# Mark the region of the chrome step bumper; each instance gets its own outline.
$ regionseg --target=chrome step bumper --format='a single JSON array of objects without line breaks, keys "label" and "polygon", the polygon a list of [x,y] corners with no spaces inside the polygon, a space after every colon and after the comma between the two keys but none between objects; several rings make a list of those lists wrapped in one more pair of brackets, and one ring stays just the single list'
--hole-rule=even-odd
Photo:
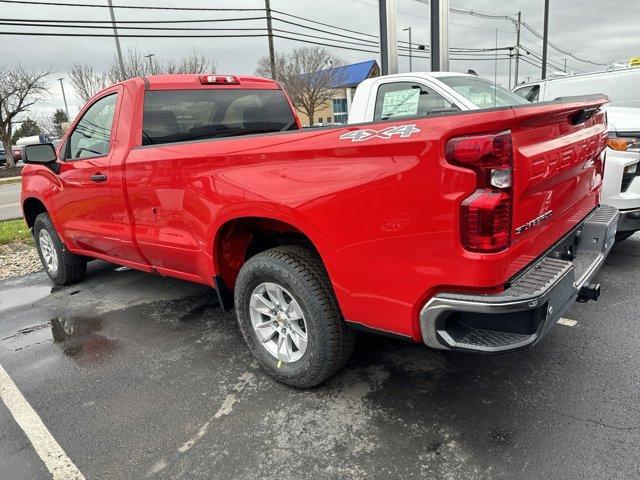
[{"label": "chrome step bumper", "polygon": [[[429,300],[420,311],[420,322],[424,344],[432,348],[495,353],[517,350],[531,346],[547,333],[576,300],[588,297],[596,297],[600,286],[591,286],[590,282],[604,261],[614,243],[619,212],[613,206],[601,205],[590,214],[577,228],[555,245],[541,258],[528,267],[501,293],[488,295],[471,295],[451,293],[440,293]],[[572,260],[562,260],[562,253],[568,248],[575,248]],[[582,291],[589,294],[580,296]]]}]

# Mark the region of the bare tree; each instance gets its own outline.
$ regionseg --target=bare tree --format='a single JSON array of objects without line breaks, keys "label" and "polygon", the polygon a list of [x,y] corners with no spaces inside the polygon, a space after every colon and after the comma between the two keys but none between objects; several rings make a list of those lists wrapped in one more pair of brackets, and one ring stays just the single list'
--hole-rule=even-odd
[{"label": "bare tree", "polygon": [[78,97],[85,102],[94,95],[107,86],[133,77],[162,74],[189,73],[215,73],[217,65],[215,59],[211,59],[202,53],[194,50],[188,55],[177,60],[172,59],[151,61],[147,60],[141,52],[134,48],[128,50],[123,59],[124,67],[124,73],[115,57],[110,64],[107,71],[103,73],[95,71],[91,66],[80,64],[74,64],[71,72],[70,81]]},{"label": "bare tree", "polygon": [[26,112],[41,99],[48,95],[48,84],[45,78],[51,70],[27,71],[21,66],[10,69],[0,69],[0,138],[5,148],[7,167],[16,166],[11,150],[12,125],[16,122],[16,117]]},{"label": "bare tree", "polygon": [[171,74],[176,73],[190,73],[194,74],[213,73],[217,70],[217,63],[215,59],[210,59],[200,52],[194,50],[189,55],[184,57],[177,63],[170,60],[166,61],[162,66],[163,73],[167,73]]},{"label": "bare tree", "polygon": [[123,70],[116,59],[112,61],[106,74],[109,83],[114,84],[125,80],[131,78],[155,74],[156,72],[149,68],[149,65],[144,56],[136,49],[129,48],[123,59]]},{"label": "bare tree", "polygon": [[207,57],[202,53],[194,50],[188,55],[177,60],[158,60],[151,62],[147,61],[144,56],[136,49],[129,49],[124,57],[124,79],[122,70],[119,65],[115,60],[111,64],[107,73],[107,77],[110,83],[117,83],[126,79],[141,76],[162,74],[191,73],[215,73],[216,67],[216,61]]},{"label": "bare tree", "polygon": [[81,64],[74,64],[71,71],[70,81],[74,90],[79,98],[85,102],[94,95],[107,86],[107,79],[105,74],[97,72],[90,66]]},{"label": "bare tree", "polygon": [[[340,58],[335,56],[323,47],[300,47],[287,54],[276,54],[276,78],[282,83],[296,108],[307,115],[311,125],[313,125],[315,112],[323,107],[335,94],[335,88],[344,80],[346,73],[342,67],[344,63]],[[258,60],[256,74],[267,77],[271,76],[269,57],[263,57]]]}]

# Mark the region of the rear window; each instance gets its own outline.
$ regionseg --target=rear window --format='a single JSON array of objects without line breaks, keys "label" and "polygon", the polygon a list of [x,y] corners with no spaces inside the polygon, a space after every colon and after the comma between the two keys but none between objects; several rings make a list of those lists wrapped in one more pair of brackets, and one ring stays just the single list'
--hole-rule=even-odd
[{"label": "rear window", "polygon": [[148,91],[145,95],[143,121],[142,144],[147,145],[187,141],[290,130],[297,128],[290,106],[281,90],[208,90],[180,90]]},{"label": "rear window", "polygon": [[476,105],[480,108],[502,107],[531,103],[515,94],[482,78],[471,76],[444,76],[437,79],[452,88]]}]

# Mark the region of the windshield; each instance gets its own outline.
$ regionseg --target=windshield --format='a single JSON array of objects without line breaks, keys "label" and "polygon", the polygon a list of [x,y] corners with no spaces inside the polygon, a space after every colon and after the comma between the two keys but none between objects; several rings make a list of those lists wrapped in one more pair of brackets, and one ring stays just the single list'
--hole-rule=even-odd
[{"label": "windshield", "polygon": [[446,76],[444,77],[438,77],[438,80],[452,88],[480,108],[486,108],[510,106],[526,104],[531,103],[515,94],[482,78],[471,76]]}]

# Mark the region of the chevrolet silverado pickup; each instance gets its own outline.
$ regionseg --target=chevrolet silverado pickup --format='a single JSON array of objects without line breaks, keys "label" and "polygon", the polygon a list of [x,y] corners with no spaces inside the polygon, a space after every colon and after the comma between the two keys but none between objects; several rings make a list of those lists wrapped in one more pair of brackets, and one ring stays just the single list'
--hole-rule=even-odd
[{"label": "chevrolet silverado pickup", "polygon": [[[402,337],[438,349],[491,353],[513,351],[534,345],[576,300],[596,299],[600,288],[590,282],[612,246],[616,230],[617,210],[599,204],[606,136],[605,97],[568,98],[562,101],[505,106],[465,112],[438,105],[438,112],[406,109],[408,99],[397,95],[389,101],[409,113],[355,125],[303,129],[285,92],[277,82],[261,78],[214,75],[175,75],[130,79],[100,92],[85,105],[56,151],[52,145],[26,145],[21,198],[25,220],[31,229],[45,270],[57,285],[79,282],[92,258],[160,275],[179,278],[213,287],[223,308],[234,307],[245,342],[262,367],[280,381],[302,388],[321,383],[343,367],[353,349],[355,328]],[[384,112],[393,110],[383,101],[379,108]]]}]

